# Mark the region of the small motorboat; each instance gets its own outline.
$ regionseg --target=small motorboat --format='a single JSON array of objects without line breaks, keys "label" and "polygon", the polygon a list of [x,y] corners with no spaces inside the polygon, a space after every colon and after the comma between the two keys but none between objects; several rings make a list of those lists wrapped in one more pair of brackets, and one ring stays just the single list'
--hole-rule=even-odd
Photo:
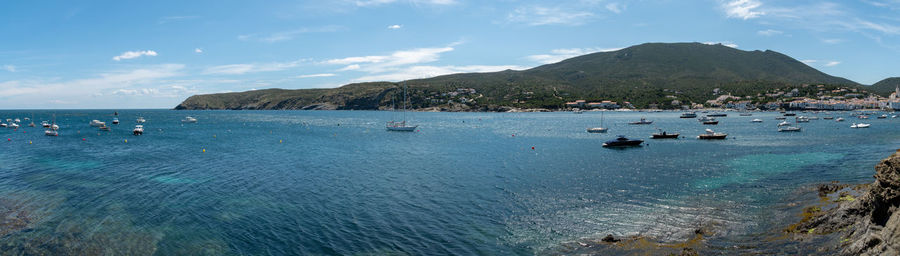
[{"label": "small motorboat", "polygon": [[94,127],[98,127],[105,126],[105,122],[102,122],[98,120],[93,120],[90,122],[90,126]]},{"label": "small motorboat", "polygon": [[50,129],[55,131],[58,130],[59,130],[59,126],[56,124],[52,124],[51,126],[50,124]]},{"label": "small motorboat", "polygon": [[841,117],[839,117],[835,119],[836,122],[840,122],[845,121],[845,119]]},{"label": "small motorboat", "polygon": [[739,116],[752,116],[752,114],[750,113],[740,113]]},{"label": "small motorboat", "polygon": [[858,118],[861,119],[869,119],[869,116],[867,115],[859,115]]},{"label": "small motorboat", "polygon": [[0,123],[0,127],[7,127],[9,126],[5,123]]},{"label": "small motorboat", "polygon": [[602,144],[603,147],[621,147],[640,146],[643,141],[644,140],[635,140],[629,139],[621,135],[619,135],[616,139],[610,140]]},{"label": "small motorboat", "polygon": [[784,121],[782,122],[777,124],[778,127],[785,126],[789,126],[791,123]]},{"label": "small motorboat", "polygon": [[650,120],[646,120],[645,118],[640,118],[640,120],[638,121],[633,122],[629,122],[629,124],[634,125],[644,125],[651,124],[654,122]]},{"label": "small motorboat", "polygon": [[786,117],[789,116],[796,116],[796,114],[794,113],[785,113],[782,115]]},{"label": "small motorboat", "polygon": [[821,119],[828,120],[832,120],[835,118],[832,116],[826,116]]},{"label": "small motorboat", "polygon": [[788,127],[779,128],[778,131],[781,132],[800,132],[801,130],[801,128],[800,127],[790,126],[786,126]]},{"label": "small motorboat", "polygon": [[696,118],[697,116],[698,115],[694,112],[686,112],[681,114],[680,118]]},{"label": "small motorboat", "polygon": [[118,118],[114,118],[112,121],[112,124],[116,125],[119,124],[119,120]]},{"label": "small motorboat", "polygon": [[11,123],[10,125],[9,123],[9,128],[15,129],[19,128],[19,124],[15,123]]},{"label": "small motorboat", "polygon": [[676,139],[678,138],[680,134],[678,133],[667,133],[667,132],[660,129],[657,129],[660,131],[656,133],[653,133],[651,138],[656,139]]},{"label": "small motorboat", "polygon": [[889,116],[885,115],[887,114],[883,114],[879,116],[878,115],[877,119],[885,119]]},{"label": "small motorboat", "polygon": [[142,135],[144,130],[143,125],[136,125],[134,129],[133,130],[133,134],[136,135]]},{"label": "small motorboat", "polygon": [[799,116],[795,118],[795,121],[798,123],[809,122],[810,120],[810,119],[804,116]]},{"label": "small motorboat", "polygon": [[727,117],[727,114],[723,113],[711,113],[706,116],[713,117]]},{"label": "small motorboat", "polygon": [[870,124],[862,123],[853,123],[850,128],[869,128],[870,126]]},{"label": "small motorboat", "polygon": [[50,128],[51,125],[47,122],[49,121],[42,121],[41,124],[43,128]]},{"label": "small motorboat", "polygon": [[717,133],[710,129],[705,129],[706,133],[705,134],[701,134],[696,138],[701,139],[711,140],[714,139],[725,139],[727,135],[728,134],[722,133]]},{"label": "small motorboat", "polygon": [[13,122],[15,123],[19,123],[22,121],[20,119],[16,118],[16,120],[15,118]]},{"label": "small motorboat", "polygon": [[197,123],[198,121],[197,119],[190,116],[188,116],[181,120],[182,123]]},{"label": "small motorboat", "polygon": [[136,121],[138,123],[143,123],[147,121],[143,118],[143,117],[139,117]]},{"label": "small motorboat", "polygon": [[32,122],[27,126],[31,127],[35,127],[36,126],[34,122]]},{"label": "small motorboat", "polygon": [[100,126],[99,129],[101,131],[111,131],[111,128],[109,126],[103,125],[104,126]]},{"label": "small motorboat", "polygon": [[596,127],[592,128],[587,128],[587,132],[590,133],[606,133],[608,130],[608,128],[600,127]]},{"label": "small motorboat", "polygon": [[58,132],[55,130],[49,129],[51,130],[45,130],[45,135],[48,136],[58,136]]},{"label": "small motorboat", "polygon": [[891,118],[897,118],[897,115],[892,115]]},{"label": "small motorboat", "polygon": [[751,121],[751,122],[758,123],[760,123],[764,121],[761,119],[754,119],[752,120]]},{"label": "small motorboat", "polygon": [[705,125],[717,125],[719,121],[712,119],[713,120],[703,121],[702,124]]}]

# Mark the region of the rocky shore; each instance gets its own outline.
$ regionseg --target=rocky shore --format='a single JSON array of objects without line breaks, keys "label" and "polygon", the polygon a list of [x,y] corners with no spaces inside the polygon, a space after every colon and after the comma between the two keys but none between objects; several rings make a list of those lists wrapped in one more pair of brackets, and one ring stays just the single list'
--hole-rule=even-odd
[{"label": "rocky shore", "polygon": [[[900,215],[897,210],[900,205],[900,150],[875,166],[875,182],[866,186],[860,186],[853,188],[844,188],[838,185],[826,185],[820,186],[821,193],[831,195],[837,194],[837,204],[826,210],[809,208],[804,212],[810,215],[796,225],[788,228],[788,232],[811,235],[836,233],[840,234],[841,240],[837,249],[843,255],[900,255]],[[859,191],[859,197],[853,197],[853,191]]]}]

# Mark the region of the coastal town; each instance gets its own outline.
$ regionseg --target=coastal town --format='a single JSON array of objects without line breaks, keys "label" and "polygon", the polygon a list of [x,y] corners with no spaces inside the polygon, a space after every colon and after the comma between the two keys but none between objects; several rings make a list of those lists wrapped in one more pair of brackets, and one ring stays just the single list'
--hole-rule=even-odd
[{"label": "coastal town", "polygon": [[[900,110],[900,85],[887,98],[855,88],[839,87],[835,88],[822,85],[803,85],[798,88],[787,90],[776,90],[751,96],[735,96],[730,93],[722,93],[718,88],[712,91],[717,97],[702,103],[686,102],[679,100],[677,95],[667,95],[666,98],[671,99],[670,106],[679,106],[683,110],[710,108],[720,108],[738,110],[774,110],[778,109],[791,110],[808,110],[845,111],[867,109],[890,110]],[[564,103],[567,109],[604,109],[608,110],[631,109],[635,107],[629,102],[619,102],[607,100],[595,101],[579,100]],[[659,104],[650,104],[648,109],[659,109]]]}]

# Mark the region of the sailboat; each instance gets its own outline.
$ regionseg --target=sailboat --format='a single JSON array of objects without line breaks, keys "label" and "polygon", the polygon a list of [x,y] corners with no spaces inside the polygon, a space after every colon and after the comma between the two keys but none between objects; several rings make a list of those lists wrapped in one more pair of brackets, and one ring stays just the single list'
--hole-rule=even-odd
[{"label": "sailboat", "polygon": [[609,130],[607,129],[609,128],[603,127],[603,124],[604,112],[601,112],[601,123],[600,127],[598,127],[588,128],[587,131],[589,133],[605,133]]},{"label": "sailboat", "polygon": [[53,117],[53,121],[52,125],[46,125],[45,127],[50,129],[45,130],[45,135],[48,136],[59,136],[58,131],[59,127],[56,123],[56,118],[54,113]]},{"label": "sailboat", "polygon": [[407,88],[408,87],[404,86],[404,95],[403,108],[402,113],[403,113],[402,117],[403,117],[401,121],[391,121],[387,122],[386,127],[387,131],[397,131],[410,132],[415,131],[418,125],[411,125],[407,124],[406,117],[406,110],[408,98],[407,92]]}]

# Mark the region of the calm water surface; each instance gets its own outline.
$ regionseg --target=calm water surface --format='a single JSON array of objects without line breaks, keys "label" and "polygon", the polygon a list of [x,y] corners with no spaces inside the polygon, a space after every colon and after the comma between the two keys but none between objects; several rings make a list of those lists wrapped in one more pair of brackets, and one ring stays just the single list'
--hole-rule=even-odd
[{"label": "calm water surface", "polygon": [[[869,119],[870,129],[850,129],[850,113],[835,113],[848,121],[814,120],[804,125],[802,133],[777,133],[775,113],[755,113],[753,117],[725,116],[717,126],[702,126],[694,119],[678,119],[679,113],[605,113],[609,134],[587,134],[585,128],[599,125],[601,113],[409,113],[410,121],[421,126],[419,133],[384,132],[384,123],[393,115],[388,112],[348,111],[195,111],[135,110],[119,111],[120,125],[112,125],[112,132],[99,132],[87,125],[93,118],[111,123],[113,111],[0,111],[2,119],[32,117],[38,122],[55,117],[61,128],[60,137],[45,137],[41,128],[0,129],[0,206],[15,223],[0,224],[0,249],[9,252],[111,252],[115,254],[272,254],[403,254],[424,255],[447,254],[551,254],[562,244],[582,238],[643,234],[673,241],[690,237],[698,223],[720,222],[723,235],[747,236],[772,231],[797,214],[780,206],[796,198],[802,187],[835,180],[850,183],[872,182],[873,166],[898,148],[900,119]],[[686,138],[662,141],[648,139],[645,147],[620,150],[601,148],[601,143],[619,134],[646,139],[657,127],[680,133]],[[731,134],[726,141],[700,141],[693,138],[707,128]],[[130,135],[138,115],[148,119],[143,137]],[[624,124],[644,117],[654,121],[653,125],[636,126]],[[188,114],[199,119],[198,124],[183,124],[179,121]],[[750,123],[752,118],[762,118],[764,123]]]}]

